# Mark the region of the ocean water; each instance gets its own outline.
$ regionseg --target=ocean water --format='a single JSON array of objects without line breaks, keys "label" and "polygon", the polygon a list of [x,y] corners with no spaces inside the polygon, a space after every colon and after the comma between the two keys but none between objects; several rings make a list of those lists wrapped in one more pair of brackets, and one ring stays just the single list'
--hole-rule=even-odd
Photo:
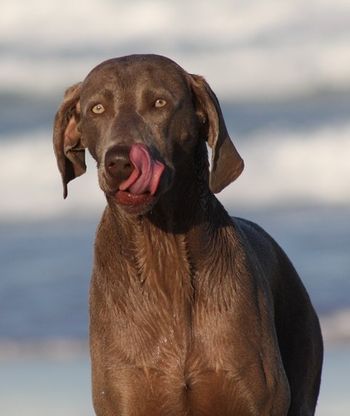
[{"label": "ocean water", "polygon": [[68,200],[63,201],[61,184],[52,149],[52,124],[54,115],[66,87],[84,78],[89,70],[104,59],[130,53],[154,52],[170,56],[190,72],[203,74],[217,94],[231,135],[246,164],[245,171],[239,179],[218,196],[231,214],[256,221],[275,237],[290,257],[302,278],[320,317],[326,345],[325,366],[318,415],[344,416],[350,414],[350,400],[346,391],[350,360],[350,165],[349,161],[350,149],[350,9],[346,0],[319,0],[316,4],[289,0],[277,4],[274,0],[244,2],[239,0],[162,2],[158,0],[138,0],[133,2],[85,0],[52,2],[40,0],[5,0],[0,19],[0,414],[36,416],[62,414],[69,416],[92,415],[87,337],[88,319],[88,292],[95,230],[105,203],[97,184],[95,164],[89,157],[87,174],[70,183]]}]

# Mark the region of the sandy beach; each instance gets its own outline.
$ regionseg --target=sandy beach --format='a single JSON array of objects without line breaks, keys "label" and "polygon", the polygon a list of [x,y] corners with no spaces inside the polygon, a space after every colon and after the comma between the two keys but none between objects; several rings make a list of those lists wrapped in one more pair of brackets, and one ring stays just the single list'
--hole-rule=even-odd
[{"label": "sandy beach", "polygon": [[[85,343],[69,347],[68,343],[62,343],[54,348],[52,344],[50,350],[41,350],[41,354],[36,354],[29,347],[26,352],[22,347],[21,357],[16,356],[9,351],[0,357],[0,414],[11,416],[25,415],[30,416],[62,416],[94,416],[91,400],[90,375],[90,367],[88,354],[84,347]],[[350,411],[350,399],[348,385],[348,376],[350,372],[350,345],[326,345],[323,377],[316,416],[347,416]]]}]

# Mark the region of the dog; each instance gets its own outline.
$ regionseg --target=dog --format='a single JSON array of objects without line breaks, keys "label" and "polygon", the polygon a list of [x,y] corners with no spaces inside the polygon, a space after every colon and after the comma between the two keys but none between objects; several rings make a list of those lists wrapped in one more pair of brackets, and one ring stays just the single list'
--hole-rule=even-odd
[{"label": "dog", "polygon": [[[93,403],[97,416],[234,416],[314,416],[320,384],[323,350],[319,321],[301,280],[285,253],[269,235],[256,224],[239,218],[231,218],[214,195],[234,181],[243,170],[244,163],[229,136],[218,100],[203,77],[188,73],[170,59],[156,55],[133,55],[105,61],[91,71],[84,81],[69,88],[56,115],[54,126],[54,148],[66,198],[68,182],[86,172],[85,148],[97,162],[99,184],[107,199],[107,205],[97,230],[90,296],[90,345],[92,368]],[[212,162],[209,168],[207,145],[212,149]]]}]

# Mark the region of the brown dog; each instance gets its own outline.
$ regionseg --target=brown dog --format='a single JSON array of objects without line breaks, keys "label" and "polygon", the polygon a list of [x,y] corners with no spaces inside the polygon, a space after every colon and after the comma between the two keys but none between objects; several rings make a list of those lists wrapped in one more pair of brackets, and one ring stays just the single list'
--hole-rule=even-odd
[{"label": "brown dog", "polygon": [[[322,341],[318,319],[303,285],[288,258],[274,240],[255,224],[241,219],[231,219],[214,195],[238,177],[243,168],[243,162],[228,135],[218,101],[203,77],[188,74],[170,59],[153,55],[135,55],[107,61],[94,68],[84,81],[68,89],[55,121],[54,146],[66,196],[68,182],[85,171],[84,150],[88,149],[97,162],[100,185],[109,202],[97,231],[94,266],[90,297],[90,336],[94,407],[98,416],[191,416],[285,416],[309,416],[314,414],[319,389],[322,361]],[[212,149],[212,168],[209,174],[206,141]]]}]

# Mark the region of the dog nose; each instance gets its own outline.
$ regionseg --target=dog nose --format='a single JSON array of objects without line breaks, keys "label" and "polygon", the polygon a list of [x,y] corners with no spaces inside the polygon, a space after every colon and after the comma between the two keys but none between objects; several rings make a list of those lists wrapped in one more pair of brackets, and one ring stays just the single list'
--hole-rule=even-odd
[{"label": "dog nose", "polygon": [[114,179],[119,181],[123,181],[127,179],[132,174],[133,168],[129,156],[130,150],[130,146],[122,145],[116,145],[107,151],[105,158],[105,169],[108,175]]}]

